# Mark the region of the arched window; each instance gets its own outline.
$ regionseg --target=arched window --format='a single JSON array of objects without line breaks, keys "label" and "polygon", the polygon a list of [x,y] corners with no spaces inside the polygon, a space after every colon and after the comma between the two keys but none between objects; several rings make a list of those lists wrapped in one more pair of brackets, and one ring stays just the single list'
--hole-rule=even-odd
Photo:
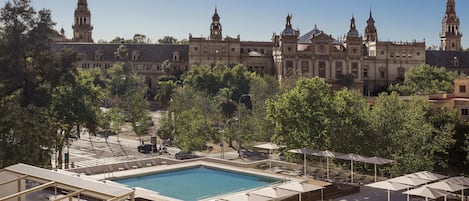
[{"label": "arched window", "polygon": [[173,61],[179,61],[180,59],[180,55],[178,51],[177,51],[173,52],[173,53],[172,57]]}]

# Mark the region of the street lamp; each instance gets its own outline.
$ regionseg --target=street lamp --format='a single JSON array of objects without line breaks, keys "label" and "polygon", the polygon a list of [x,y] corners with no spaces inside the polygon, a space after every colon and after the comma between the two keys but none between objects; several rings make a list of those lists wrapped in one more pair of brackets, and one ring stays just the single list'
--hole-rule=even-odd
[{"label": "street lamp", "polygon": [[221,150],[221,154],[220,158],[223,159],[224,159],[224,135],[226,130],[226,126],[230,124],[229,123],[232,121],[230,120],[237,120],[239,119],[235,117],[231,117],[233,118],[228,119],[225,123],[223,127],[222,134],[222,136],[220,146]]},{"label": "street lamp", "polygon": [[239,99],[238,102],[238,114],[239,112],[238,117],[239,117],[238,120],[238,144],[239,148],[238,148],[240,151],[241,147],[241,140],[240,136],[241,128],[241,99],[246,96],[252,97],[251,96],[253,95],[251,94],[242,94]]}]

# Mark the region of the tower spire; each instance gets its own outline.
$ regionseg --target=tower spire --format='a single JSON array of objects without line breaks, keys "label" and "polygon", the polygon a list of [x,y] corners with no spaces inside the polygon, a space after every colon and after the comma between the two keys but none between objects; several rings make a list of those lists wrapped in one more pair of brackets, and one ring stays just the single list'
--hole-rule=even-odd
[{"label": "tower spire", "polygon": [[86,0],[78,0],[74,15],[75,19],[74,21],[74,25],[72,25],[73,33],[73,41],[82,42],[93,42],[92,35],[93,26],[91,24],[91,14],[88,8],[88,5]]},{"label": "tower spire", "polygon": [[221,40],[222,38],[222,26],[220,22],[220,17],[218,14],[217,10],[217,6],[215,4],[215,11],[213,16],[212,17],[212,22],[210,28],[210,39],[215,40]]},{"label": "tower spire", "polygon": [[462,49],[461,45],[461,41],[462,35],[460,32],[460,23],[459,19],[456,14],[456,4],[455,0],[446,0],[446,10],[445,15],[442,22],[442,31],[440,35],[441,37],[441,49],[447,51],[459,51]]},{"label": "tower spire", "polygon": [[370,8],[370,12],[369,17],[367,21],[367,27],[365,29],[365,41],[368,42],[376,42],[378,39],[377,34],[377,30],[375,26],[375,22],[372,15],[372,11]]}]

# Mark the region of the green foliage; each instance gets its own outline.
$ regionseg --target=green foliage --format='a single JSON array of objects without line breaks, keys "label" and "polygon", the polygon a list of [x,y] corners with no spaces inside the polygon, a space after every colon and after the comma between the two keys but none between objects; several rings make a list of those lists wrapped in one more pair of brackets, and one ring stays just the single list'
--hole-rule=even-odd
[{"label": "green foliage", "polygon": [[177,43],[177,39],[171,36],[164,36],[163,38],[158,40],[158,43],[161,44],[175,44]]},{"label": "green foliage", "polygon": [[200,110],[195,108],[188,110],[184,111],[176,117],[175,122],[177,129],[175,135],[175,142],[182,150],[187,151],[200,150],[204,149],[206,142],[211,140],[215,133],[212,121]]},{"label": "green foliage", "polygon": [[403,95],[426,94],[432,94],[437,93],[441,91],[451,93],[454,91],[454,85],[453,81],[458,76],[453,72],[446,71],[445,67],[435,67],[426,64],[413,67],[405,74],[405,78],[404,85],[395,85],[390,87],[390,90],[395,91],[400,91]]},{"label": "green foliage", "polygon": [[315,149],[322,149],[327,147],[329,143],[326,137],[328,120],[327,116],[330,109],[330,105],[329,101],[333,95],[329,85],[322,79],[316,77],[311,79],[300,78],[294,88],[275,98],[267,101],[267,117],[275,124],[274,137],[278,142],[286,145],[290,148],[297,147],[309,147]]}]

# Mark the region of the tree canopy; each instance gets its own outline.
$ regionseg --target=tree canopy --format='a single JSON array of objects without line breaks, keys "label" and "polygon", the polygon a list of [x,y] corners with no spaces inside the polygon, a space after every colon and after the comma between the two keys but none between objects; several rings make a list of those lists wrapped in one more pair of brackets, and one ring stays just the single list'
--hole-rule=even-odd
[{"label": "tree canopy", "polygon": [[444,92],[451,93],[454,91],[454,81],[457,77],[456,73],[447,70],[443,67],[436,67],[425,64],[421,65],[410,68],[410,70],[405,73],[405,79],[403,85],[394,85],[390,87],[390,91],[398,91],[404,95],[427,94],[432,94],[440,92]]}]

